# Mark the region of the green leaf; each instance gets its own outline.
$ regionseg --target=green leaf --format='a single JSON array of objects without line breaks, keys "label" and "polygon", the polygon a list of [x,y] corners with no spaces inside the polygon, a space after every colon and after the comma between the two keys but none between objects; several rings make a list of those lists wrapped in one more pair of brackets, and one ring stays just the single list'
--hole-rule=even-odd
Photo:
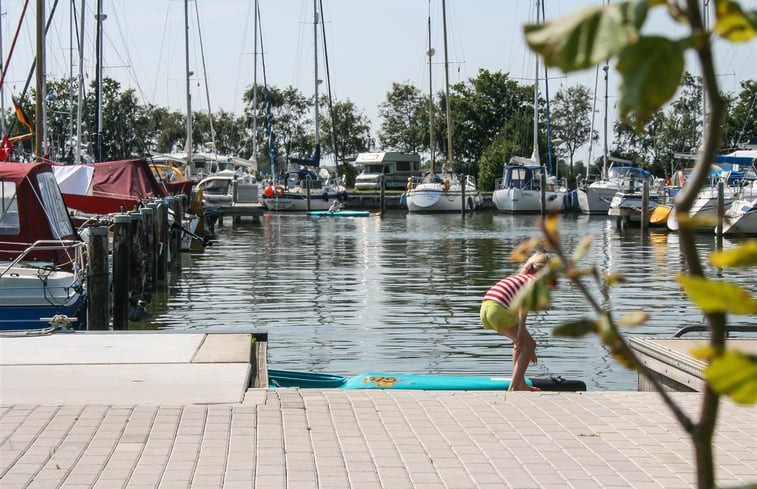
[{"label": "green leaf", "polygon": [[543,56],[546,64],[550,67],[558,67],[565,72],[577,71],[605,62],[639,39],[639,30],[646,18],[647,10],[647,2],[620,2],[611,4],[586,8],[560,18],[541,24],[533,24],[524,26],[525,38],[531,49]]},{"label": "green leaf", "polygon": [[548,269],[544,269],[536,278],[524,286],[516,295],[513,299],[511,308],[515,310],[525,309],[527,311],[539,311],[547,309],[550,303],[550,285],[554,280],[553,274]]},{"label": "green leaf", "polygon": [[581,241],[574,251],[572,255],[572,261],[576,262],[580,261],[586,254],[589,250],[594,238],[592,235],[586,235]]},{"label": "green leaf", "polygon": [[757,36],[757,12],[753,11],[749,12],[744,12],[738,3],[730,0],[718,0],[716,3],[716,22],[713,30],[720,36],[732,42],[746,42]]},{"label": "green leaf", "polygon": [[757,240],[749,240],[737,248],[711,253],[708,260],[715,266],[719,268],[732,267],[745,267],[757,265]]},{"label": "green leaf", "polygon": [[634,115],[636,131],[640,131],[655,111],[659,109],[673,97],[680,84],[685,65],[684,50],[690,41],[679,42],[660,37],[643,37],[637,43],[620,53],[617,68],[623,77],[619,107],[622,119],[630,114]]},{"label": "green leaf", "polygon": [[649,313],[642,311],[636,311],[627,314],[617,320],[617,324],[624,326],[637,326],[646,322],[649,317]]},{"label": "green leaf", "polygon": [[728,313],[740,315],[749,315],[757,313],[757,304],[744,289],[734,283],[711,280],[701,277],[679,274],[677,279],[688,296],[704,313]]},{"label": "green leaf", "polygon": [[589,319],[585,318],[562,324],[554,328],[553,332],[553,336],[562,337],[582,337],[589,333],[597,333],[599,329],[597,322]]},{"label": "green leaf", "polygon": [[704,370],[705,377],[710,387],[717,393],[731,397],[735,402],[745,404],[753,404],[757,402],[757,358],[734,350],[727,350],[720,356],[714,359]]}]

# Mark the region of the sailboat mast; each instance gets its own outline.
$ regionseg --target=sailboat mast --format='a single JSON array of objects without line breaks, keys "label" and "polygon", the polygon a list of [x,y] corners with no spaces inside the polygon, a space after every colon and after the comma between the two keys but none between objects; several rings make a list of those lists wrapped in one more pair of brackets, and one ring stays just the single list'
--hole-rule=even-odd
[{"label": "sailboat mast", "polygon": [[185,0],[184,10],[185,18],[185,63],[186,85],[187,112],[186,117],[186,131],[185,150],[187,154],[187,159],[190,175],[194,175],[194,166],[192,156],[192,116],[191,103],[190,80],[191,74],[189,60],[189,9],[188,4],[189,0]]},{"label": "sailboat mast", "polygon": [[428,32],[428,48],[427,50],[429,73],[429,134],[431,174],[435,175],[435,152],[434,129],[434,108],[433,99],[432,76],[432,57],[436,51],[432,48],[431,25],[431,9],[430,0],[429,1]]},{"label": "sailboat mast", "polygon": [[46,93],[45,66],[45,0],[37,0],[36,5],[37,10],[36,31],[37,52],[36,61],[36,93],[35,116],[36,123],[35,146],[35,160],[41,161],[44,154],[45,126],[45,113],[44,94]]},{"label": "sailboat mast", "polygon": [[446,8],[446,1],[442,0],[443,31],[444,43],[445,85],[446,109],[447,144],[447,165],[448,169],[452,170],[453,154],[452,133],[452,129],[450,109],[449,88],[449,65],[448,58],[447,35]]},{"label": "sailboat mast", "polygon": [[[534,98],[533,109],[534,113],[533,122],[533,147],[531,159],[537,164],[540,164],[539,150],[538,145],[538,105],[539,87],[538,89],[539,81],[539,60],[538,56],[535,56],[535,68],[534,91]],[[536,18],[538,24],[539,22],[539,10],[540,12],[539,0],[536,0]]]},{"label": "sailboat mast", "polygon": [[[252,103],[253,109],[252,132],[251,160],[257,161],[257,57],[258,35],[258,0],[254,0],[253,25],[254,23],[253,34],[254,39],[253,44],[253,99]],[[273,178],[273,171],[270,177]]]},{"label": "sailboat mast", "polygon": [[85,0],[81,0],[80,12],[79,55],[78,89],[77,100],[76,131],[76,146],[74,158],[74,162],[77,164],[81,162],[81,135],[82,113],[84,90],[84,67],[84,43],[83,43],[85,28]]},{"label": "sailboat mast", "polygon": [[315,143],[316,151],[320,144],[319,125],[319,120],[320,116],[319,111],[319,104],[318,87],[319,83],[318,74],[318,27],[319,23],[318,0],[313,0],[314,10],[314,77],[315,81],[314,96],[315,132]]},{"label": "sailboat mast", "polygon": [[97,13],[96,17],[97,21],[96,46],[96,58],[97,62],[96,77],[97,80],[96,85],[96,108],[97,114],[96,119],[94,156],[96,161],[102,161],[103,157],[102,150],[102,85],[103,81],[102,70],[103,43],[102,28],[102,23],[108,17],[102,13],[102,0],[98,0],[97,7]]},{"label": "sailboat mast", "polygon": [[604,141],[603,156],[602,181],[608,179],[608,75],[609,67],[606,63],[602,68],[605,74],[604,76],[605,86],[604,115],[604,133],[603,137]]}]

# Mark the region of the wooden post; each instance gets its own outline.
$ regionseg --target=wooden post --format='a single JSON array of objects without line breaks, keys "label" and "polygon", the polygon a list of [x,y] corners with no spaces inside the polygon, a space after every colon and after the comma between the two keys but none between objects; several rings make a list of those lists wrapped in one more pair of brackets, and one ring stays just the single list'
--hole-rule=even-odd
[{"label": "wooden post", "polygon": [[386,190],[385,174],[382,173],[380,177],[380,208],[379,206],[380,215],[383,216],[385,212],[385,188]]},{"label": "wooden post", "polygon": [[167,246],[168,250],[168,260],[172,265],[179,261],[177,258],[178,251],[176,245],[177,242],[176,235],[179,231],[177,226],[179,226],[181,222],[180,216],[178,213],[178,207],[179,205],[177,197],[167,197],[166,200],[174,219],[174,225],[169,227]]},{"label": "wooden post", "polygon": [[309,212],[311,209],[311,180],[309,176],[305,179],[306,187],[306,210]]},{"label": "wooden post", "polygon": [[158,242],[157,247],[157,277],[159,281],[165,281],[168,259],[168,239],[169,235],[168,224],[168,204],[164,201],[159,203],[158,202],[156,215],[157,239]]},{"label": "wooden post", "polygon": [[543,220],[546,215],[546,176],[542,171],[540,174],[540,213]]},{"label": "wooden post", "polygon": [[109,330],[109,281],[108,258],[108,226],[95,226],[90,228],[88,251],[87,300],[87,330]]},{"label": "wooden post", "polygon": [[462,201],[461,210],[463,217],[465,217],[466,209],[466,182],[467,176],[463,174],[460,181],[461,185],[461,197]]},{"label": "wooden post", "polygon": [[113,260],[113,276],[112,280],[113,288],[113,329],[118,330],[128,329],[129,285],[130,233],[131,217],[127,214],[119,214],[114,217]]},{"label": "wooden post", "polygon": [[[177,215],[177,221],[176,221],[179,226],[175,237],[176,241],[175,246],[177,252],[177,256],[182,252],[182,248],[181,244],[183,237],[183,233],[182,228],[184,225],[184,218],[188,203],[188,199],[185,195],[181,195],[176,199],[178,204]],[[222,226],[222,216],[220,216],[221,224]]]},{"label": "wooden post", "polygon": [[724,181],[719,181],[717,187],[717,215],[716,238],[716,247],[718,251],[722,250],[723,246],[723,228],[724,206]]},{"label": "wooden post", "polygon": [[140,213],[142,214],[144,227],[143,231],[144,241],[145,271],[145,291],[147,300],[151,300],[151,292],[157,290],[156,283],[156,268],[155,245],[155,230],[154,221],[155,209],[149,206],[140,209]]},{"label": "wooden post", "polygon": [[643,183],[642,192],[642,197],[641,214],[640,218],[641,220],[640,225],[642,233],[648,230],[649,220],[649,190],[649,181],[645,180]]},{"label": "wooden post", "polygon": [[129,214],[131,220],[130,227],[131,249],[129,264],[130,263],[129,285],[130,297],[136,297],[140,299],[144,297],[144,275],[143,238],[143,225],[142,214],[139,212],[133,212]]}]

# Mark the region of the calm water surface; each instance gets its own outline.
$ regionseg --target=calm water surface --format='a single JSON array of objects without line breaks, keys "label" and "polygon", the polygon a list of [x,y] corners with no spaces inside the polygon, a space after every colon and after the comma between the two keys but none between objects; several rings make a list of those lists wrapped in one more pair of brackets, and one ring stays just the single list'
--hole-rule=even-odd
[{"label": "calm water surface", "polygon": [[[310,218],[302,215],[266,214],[258,224],[249,221],[218,228],[217,241],[204,250],[184,255],[182,274],[173,274],[166,294],[158,294],[150,308],[153,318],[146,327],[168,329],[268,331],[270,368],[326,372],[350,376],[370,371],[441,374],[496,375],[511,373],[511,344],[504,337],[482,329],[478,315],[481,297],[494,282],[516,271],[518,265],[508,260],[511,250],[526,238],[539,235],[534,216],[511,216],[483,210],[464,219],[459,215],[422,215],[391,210],[384,218]],[[629,282],[612,290],[611,303],[617,314],[643,309],[652,314],[647,324],[627,332],[636,335],[670,337],[680,326],[704,323],[702,315],[684,299],[673,278],[681,267],[677,235],[656,231],[643,238],[638,229],[617,231],[612,218],[568,215],[561,218],[560,231],[567,249],[572,249],[588,233],[596,238],[583,263],[597,265],[602,272],[625,273]],[[537,342],[539,363],[529,367],[528,376],[560,375],[585,381],[590,390],[636,390],[636,376],[615,363],[595,337],[564,339],[550,336],[553,326],[591,314],[578,292],[564,281],[554,293],[550,311],[530,316],[528,325]],[[740,283],[757,296],[753,270],[729,273],[728,279]],[[715,250],[715,237],[703,234],[697,242],[702,252]],[[756,317],[730,317],[733,324],[756,324]],[[726,239],[725,247],[736,244]]]}]

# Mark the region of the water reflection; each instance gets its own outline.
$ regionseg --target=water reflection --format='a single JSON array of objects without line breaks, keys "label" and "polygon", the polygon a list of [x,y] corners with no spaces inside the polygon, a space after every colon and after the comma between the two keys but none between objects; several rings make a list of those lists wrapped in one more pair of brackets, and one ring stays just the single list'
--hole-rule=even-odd
[{"label": "water reflection", "polygon": [[[173,277],[168,290],[150,309],[155,318],[144,328],[254,330],[269,332],[269,363],[277,368],[357,375],[366,371],[399,371],[411,373],[508,374],[511,370],[511,347],[502,337],[481,328],[477,311],[483,294],[497,279],[514,272],[518,266],[508,260],[511,250],[525,239],[540,234],[534,216],[513,216],[480,211],[463,219],[459,214],[427,215],[390,211],[384,218],[312,219],[303,216],[266,214],[259,225],[247,222],[218,229],[218,242],[203,251],[186,256],[181,276]],[[654,232],[642,237],[638,230],[617,230],[612,219],[569,214],[561,219],[560,232],[566,249],[571,250],[589,233],[595,240],[583,263],[597,266],[600,272],[623,273],[629,281],[608,294],[616,316],[640,309],[651,312],[649,323],[628,333],[633,334],[671,336],[680,326],[703,323],[702,315],[684,299],[673,278],[681,268],[676,235]],[[590,389],[636,389],[636,376],[616,364],[595,338],[565,339],[550,336],[553,326],[592,314],[576,289],[563,282],[553,295],[553,307],[529,320],[538,345],[539,364],[529,368],[529,375],[555,374],[585,380]],[[728,278],[756,291],[752,275],[746,271],[731,272]],[[704,236],[696,243],[702,253],[714,250],[714,237]],[[755,324],[754,316],[734,321]],[[594,287],[591,293],[601,300],[601,292]]]}]

